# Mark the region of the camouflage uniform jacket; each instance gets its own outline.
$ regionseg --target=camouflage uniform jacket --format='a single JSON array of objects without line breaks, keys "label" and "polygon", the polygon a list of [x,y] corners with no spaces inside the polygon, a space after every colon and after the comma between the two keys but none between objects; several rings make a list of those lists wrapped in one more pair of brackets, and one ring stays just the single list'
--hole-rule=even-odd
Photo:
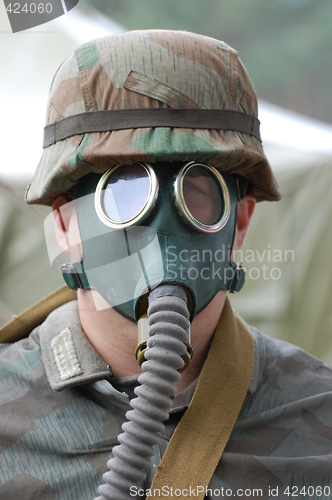
[{"label": "camouflage uniform jacket", "polygon": [[[80,325],[76,300],[54,310],[43,324],[35,329],[29,337],[10,345],[2,345],[0,355],[0,500],[23,499],[92,500],[97,494],[97,489],[124,419],[136,381],[135,377],[117,380],[86,339]],[[332,370],[320,361],[292,345],[268,337],[252,328],[255,350],[254,369],[246,399],[225,451],[211,481],[212,498],[232,497],[289,498],[328,498],[332,496]],[[149,472],[145,487],[149,487],[155,466],[160,461],[172,433],[192,397],[195,381],[175,399],[165,431],[155,452],[154,464]]]}]

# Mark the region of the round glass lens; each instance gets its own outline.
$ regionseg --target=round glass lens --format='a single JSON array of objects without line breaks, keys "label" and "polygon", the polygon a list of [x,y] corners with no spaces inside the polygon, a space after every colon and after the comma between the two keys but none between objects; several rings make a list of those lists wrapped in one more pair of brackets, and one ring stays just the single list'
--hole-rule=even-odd
[{"label": "round glass lens", "polygon": [[183,180],[183,195],[187,207],[192,216],[199,222],[206,225],[212,225],[217,223],[223,216],[224,208],[223,196],[217,180],[212,173],[202,167],[196,166],[192,166],[186,173]]},{"label": "round glass lens", "polygon": [[124,223],[132,219],[140,213],[147,204],[150,192],[150,177],[148,171],[143,165],[137,163],[132,165],[122,165],[111,172],[104,186],[102,193],[102,206],[107,217],[112,221],[119,223]]}]

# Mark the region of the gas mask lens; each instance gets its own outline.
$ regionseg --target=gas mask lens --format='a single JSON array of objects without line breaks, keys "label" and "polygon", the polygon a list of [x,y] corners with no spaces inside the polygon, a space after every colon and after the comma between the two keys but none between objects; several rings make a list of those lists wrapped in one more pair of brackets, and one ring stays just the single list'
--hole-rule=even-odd
[{"label": "gas mask lens", "polygon": [[147,215],[153,207],[157,197],[158,189],[158,182],[155,173],[148,164],[136,163],[132,165],[118,165],[104,174],[101,178],[96,189],[95,204],[96,211],[100,219],[107,225],[112,228],[126,227],[133,224]]},{"label": "gas mask lens", "polygon": [[227,223],[230,213],[230,200],[227,186],[222,176],[215,168],[205,164],[191,162],[183,167],[177,177],[174,183],[174,193],[178,209],[183,218],[188,221],[200,231],[207,233],[213,233],[219,231]]},{"label": "gas mask lens", "polygon": [[[99,218],[108,226],[115,229],[129,226],[142,221],[152,210],[157,199],[159,186],[155,172],[149,164],[136,162],[132,165],[119,165],[111,169],[102,176],[96,188],[95,201],[95,207]],[[230,200],[227,186],[221,174],[213,167],[202,163],[190,162],[181,168],[173,183],[174,199],[177,210],[183,220],[200,232],[209,233],[214,233],[220,230],[227,223],[230,213]]]}]

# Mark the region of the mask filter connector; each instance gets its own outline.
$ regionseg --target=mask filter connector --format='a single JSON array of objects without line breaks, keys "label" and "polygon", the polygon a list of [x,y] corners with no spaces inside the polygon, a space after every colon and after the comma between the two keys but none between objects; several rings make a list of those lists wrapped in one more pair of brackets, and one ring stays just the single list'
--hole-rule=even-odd
[{"label": "mask filter connector", "polygon": [[179,372],[185,365],[184,357],[188,356],[188,333],[190,324],[186,290],[176,285],[162,285],[150,292],[148,313],[149,321],[149,334],[144,351],[142,365],[143,373],[139,376],[138,380],[141,385],[135,389],[135,393],[138,397],[129,402],[133,409],[126,413],[127,422],[122,425],[123,432],[118,436],[119,445],[113,448],[114,458],[110,459],[107,464],[109,471],[104,474],[103,478],[106,483],[98,488],[99,498],[94,500],[128,500],[132,499],[131,487],[139,487],[146,477],[146,470],[151,466],[151,458],[155,453],[154,447],[159,441],[159,435],[164,432],[165,427],[164,422],[168,419],[169,411],[172,407],[172,398],[176,392],[175,383],[180,380],[181,376]]},{"label": "mask filter connector", "polygon": [[[138,343],[135,352],[135,356],[140,366],[146,360],[145,355],[147,348],[147,344],[150,333],[149,326],[149,319],[147,313],[144,313],[139,319],[137,324],[138,328]],[[172,285],[165,285],[162,287],[163,295],[161,293],[160,286],[151,292],[149,298],[149,302],[150,302],[157,298],[163,296],[166,301],[165,297],[171,297],[178,296],[186,303],[187,299],[186,292],[181,287]],[[186,331],[188,338],[184,342],[187,351],[181,356],[184,362],[184,366],[178,369],[180,373],[188,367],[191,361],[193,354],[193,349],[191,345],[190,328],[190,323]],[[170,319],[166,312],[165,322]],[[168,291],[169,295],[166,295]]]}]

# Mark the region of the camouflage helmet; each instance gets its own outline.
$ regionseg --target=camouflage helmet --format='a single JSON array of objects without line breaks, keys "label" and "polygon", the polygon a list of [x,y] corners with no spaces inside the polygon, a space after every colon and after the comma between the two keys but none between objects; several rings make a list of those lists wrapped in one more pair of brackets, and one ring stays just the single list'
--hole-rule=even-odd
[{"label": "camouflage helmet", "polygon": [[[50,205],[57,195],[67,191],[88,173],[103,173],[113,166],[122,163],[130,164],[139,161],[151,163],[194,160],[211,164],[224,173],[240,175],[250,181],[250,191],[258,200],[279,200],[280,193],[274,176],[261,144],[257,116],[257,98],[251,81],[235,50],[223,42],[209,37],[181,31],[151,30],[128,32],[98,39],[82,45],[64,61],[56,73],[50,90],[44,139],[44,152],[26,195],[27,202]],[[135,113],[134,122],[119,129],[110,127],[102,130],[97,127],[102,114],[110,114],[111,109],[113,114]],[[152,122],[144,119],[144,112],[171,115],[171,121]],[[227,126],[227,116],[233,113],[232,117],[249,120],[244,128]],[[209,117],[221,111],[225,114],[226,125],[215,124]],[[77,119],[88,118],[88,126],[73,128],[72,122]],[[189,113],[187,121],[172,121],[173,116]],[[65,133],[59,133],[64,125]]]}]

